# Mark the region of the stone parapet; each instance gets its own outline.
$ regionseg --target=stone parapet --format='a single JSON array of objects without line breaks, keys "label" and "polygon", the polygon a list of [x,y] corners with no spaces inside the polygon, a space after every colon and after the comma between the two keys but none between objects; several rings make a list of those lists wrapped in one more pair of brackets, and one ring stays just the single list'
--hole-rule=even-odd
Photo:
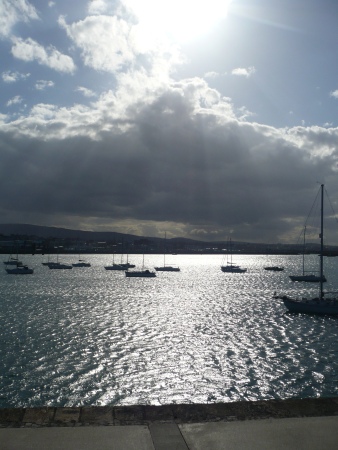
[{"label": "stone parapet", "polygon": [[0,427],[67,427],[90,426],[139,425],[148,425],[155,422],[160,423],[191,423],[250,420],[273,418],[313,417],[326,416],[333,416],[338,415],[338,397],[329,398],[272,400],[251,402],[240,402],[201,404],[175,404],[155,406],[151,405],[117,406],[52,407],[26,408],[8,408],[0,409]]}]

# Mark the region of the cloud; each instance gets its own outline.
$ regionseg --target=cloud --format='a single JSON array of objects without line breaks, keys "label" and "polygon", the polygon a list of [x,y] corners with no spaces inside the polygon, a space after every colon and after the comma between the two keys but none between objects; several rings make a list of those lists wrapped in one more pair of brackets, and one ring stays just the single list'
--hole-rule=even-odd
[{"label": "cloud", "polygon": [[245,68],[237,68],[232,70],[232,74],[238,76],[243,76],[248,78],[249,77],[253,75],[256,71],[256,70],[252,65],[251,67]]},{"label": "cloud", "polygon": [[[292,240],[308,211],[308,199],[312,199],[317,180],[325,179],[325,183],[333,186],[334,195],[338,198],[337,174],[338,170],[338,131],[334,128],[300,126],[286,129],[267,126],[253,122],[254,114],[245,106],[238,109],[231,98],[210,87],[208,82],[224,75],[221,71],[205,72],[204,79],[197,77],[179,79],[174,69],[183,62],[180,50],[150,34],[141,35],[142,24],[121,10],[113,17],[107,15],[122,3],[97,0],[87,4],[90,15],[82,20],[58,17],[60,45],[71,42],[71,55],[76,55],[78,79],[55,75],[55,81],[47,74],[46,67],[63,74],[75,74],[76,66],[71,57],[51,46],[37,42],[31,38],[12,37],[12,53],[21,67],[22,62],[36,62],[41,66],[32,83],[43,95],[32,88],[24,95],[30,109],[11,116],[0,115],[0,145],[2,158],[0,176],[8,181],[6,195],[0,199],[0,212],[3,222],[27,222],[99,230],[113,230],[130,233],[163,236],[165,231],[172,236],[225,240],[231,232],[236,240],[275,242]],[[1,73],[3,82],[12,83],[25,77],[15,69]],[[6,97],[7,106],[21,105],[24,101],[17,90]],[[254,66],[234,69],[233,75],[248,77],[255,73]],[[70,95],[66,100],[54,97],[64,92]],[[335,236],[329,223],[328,232]],[[225,85],[223,93],[230,94]],[[8,177],[8,173],[15,173],[15,177]],[[10,89],[21,87],[11,84]]]},{"label": "cloud", "polygon": [[22,103],[23,100],[21,96],[18,95],[9,100],[6,104],[7,106],[11,106],[13,105]]},{"label": "cloud", "polygon": [[116,8],[115,2],[113,2],[105,0],[91,0],[88,4],[88,13],[91,15],[98,15],[105,14],[111,12],[113,12]]},{"label": "cloud", "polygon": [[106,16],[90,16],[79,22],[70,25],[66,24],[65,19],[61,17],[58,22],[66,31],[68,35],[81,50],[84,64],[97,70],[113,72],[123,69],[127,64],[131,64],[135,58],[136,48],[136,43],[132,38],[132,26],[123,20],[116,17]]},{"label": "cloud", "polygon": [[13,38],[12,52],[13,56],[26,62],[37,61],[40,65],[44,65],[59,72],[69,73],[73,74],[76,68],[72,58],[67,55],[64,55],[52,46],[47,47],[47,49],[30,38],[25,39],[17,38]]},{"label": "cloud", "polygon": [[7,37],[11,35],[12,29],[18,22],[28,22],[31,20],[35,20],[40,19],[37,12],[33,5],[31,5],[28,1],[24,0],[2,0],[0,3],[0,37]]},{"label": "cloud", "polygon": [[82,93],[84,97],[88,97],[87,98],[96,96],[96,94],[91,90],[87,88],[80,86],[76,88],[76,92],[77,91]]},{"label": "cloud", "polygon": [[56,84],[53,81],[49,80],[50,81],[44,80],[38,80],[35,85],[35,88],[38,90],[44,90],[49,87],[52,87]]},{"label": "cloud", "polygon": [[25,79],[29,77],[30,75],[30,73],[23,74],[18,72],[13,72],[7,71],[2,73],[2,78],[5,83],[13,83],[18,81],[21,79]]},{"label": "cloud", "polygon": [[211,72],[208,72],[204,74],[204,78],[211,79],[217,78],[222,76],[226,75],[226,72],[222,73],[220,73],[213,71],[209,71]]},{"label": "cloud", "polygon": [[27,116],[1,126],[2,162],[0,176],[4,177],[15,168],[16,178],[8,181],[8,194],[1,202],[1,212],[5,222],[14,217],[32,215],[42,222],[76,227],[79,222],[85,228],[106,229],[136,230],[140,234],[151,232],[160,235],[169,227],[172,234],[209,239],[225,239],[233,229],[237,239],[272,242],[290,240],[308,212],[303,200],[312,198],[316,181],[324,176],[328,183],[336,179],[338,167],[337,142],[338,130],[315,127],[284,130],[248,122],[238,117],[228,98],[223,98],[201,79],[193,78],[163,86],[149,96],[139,97],[135,103],[131,99],[119,111],[119,99],[112,93],[104,95],[88,107],[77,105],[70,108],[58,108],[52,105],[37,104]]},{"label": "cloud", "polygon": [[61,16],[58,21],[60,26],[66,30],[68,36],[80,51],[85,65],[98,71],[105,71],[117,75],[122,72],[126,73],[137,70],[142,70],[147,72],[149,76],[155,76],[161,78],[169,73],[173,67],[183,62],[182,57],[177,47],[171,45],[160,39],[156,39],[142,28],[142,24],[136,24],[127,17],[123,18],[117,16],[100,15],[96,16],[88,16],[83,20],[69,24],[66,22],[65,18]]},{"label": "cloud", "polygon": [[330,96],[336,98],[338,98],[338,90],[337,90],[330,92]]}]

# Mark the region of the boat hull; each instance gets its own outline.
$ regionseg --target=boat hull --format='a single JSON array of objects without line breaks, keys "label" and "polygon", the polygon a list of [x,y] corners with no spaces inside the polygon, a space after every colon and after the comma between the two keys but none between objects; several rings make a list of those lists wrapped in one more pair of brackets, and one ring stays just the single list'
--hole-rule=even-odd
[{"label": "boat hull", "polygon": [[34,272],[34,270],[29,268],[23,267],[18,267],[16,268],[10,269],[6,269],[6,271],[8,274],[21,275],[33,274]]},{"label": "boat hull", "polygon": [[289,298],[285,296],[282,299],[285,306],[290,312],[301,313],[313,314],[320,315],[338,315],[338,300],[320,300],[319,298],[307,300],[308,299],[297,300]]},{"label": "boat hull", "polygon": [[[290,276],[288,277],[292,280],[290,281],[307,282],[319,282],[321,281],[321,277],[320,276],[312,275],[304,275],[302,276]],[[324,275],[322,278],[323,283],[327,281]]]},{"label": "boat hull", "polygon": [[180,268],[176,267],[169,266],[166,266],[162,267],[155,267],[155,270],[158,271],[175,272],[179,272],[180,270]]},{"label": "boat hull", "polygon": [[243,273],[247,272],[247,269],[244,269],[237,267],[222,266],[221,268],[222,272],[229,273]]},{"label": "boat hull", "polygon": [[121,271],[125,271],[126,269],[126,268],[120,265],[115,264],[110,266],[105,266],[105,270],[110,270]]},{"label": "boat hull", "polygon": [[145,271],[126,271],[125,273],[126,277],[156,277],[156,273],[155,272],[151,272],[147,270]]},{"label": "boat hull", "polygon": [[48,265],[49,269],[71,269],[74,267],[71,265],[58,263],[56,264],[50,264]]}]

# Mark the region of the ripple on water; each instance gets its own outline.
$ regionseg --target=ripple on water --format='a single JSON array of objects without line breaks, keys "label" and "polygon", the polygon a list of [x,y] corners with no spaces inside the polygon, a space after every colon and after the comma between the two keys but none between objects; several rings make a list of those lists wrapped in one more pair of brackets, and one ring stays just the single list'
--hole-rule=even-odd
[{"label": "ripple on water", "polygon": [[[111,273],[102,269],[109,261],[109,256],[92,256],[92,267],[83,271],[51,271],[43,266],[37,267],[33,277],[23,278],[0,276],[0,285],[3,299],[0,305],[0,356],[3,363],[0,370],[1,406],[65,406],[123,404],[161,404],[177,402],[206,402],[337,395],[337,319],[287,314],[281,302],[272,299],[272,292],[282,289],[303,296],[308,288],[290,282],[287,270],[273,275],[262,269],[267,264],[295,267],[295,257],[259,257],[240,256],[238,263],[248,268],[247,274],[225,274],[220,271],[220,258],[215,256],[179,256],[176,263],[182,268],[180,273],[159,273],[155,279],[126,279],[123,273]],[[158,256],[152,255],[147,258],[151,267],[161,263]],[[328,270],[338,274],[333,260]]]}]

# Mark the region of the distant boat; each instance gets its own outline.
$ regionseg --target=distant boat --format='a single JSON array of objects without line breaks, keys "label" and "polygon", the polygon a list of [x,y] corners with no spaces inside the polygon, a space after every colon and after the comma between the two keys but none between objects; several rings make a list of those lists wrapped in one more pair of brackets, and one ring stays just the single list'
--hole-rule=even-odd
[{"label": "distant boat", "polygon": [[72,266],[75,267],[91,267],[91,264],[87,262],[86,262],[83,260],[79,259],[77,263],[72,263]]},{"label": "distant boat", "polygon": [[22,264],[22,262],[18,260],[18,257],[13,257],[11,255],[7,261],[3,261],[4,264],[7,265],[14,265],[16,266],[18,264]]},{"label": "distant boat", "polygon": [[313,273],[310,274],[305,271],[305,253],[306,245],[305,247],[306,239],[306,226],[304,226],[303,248],[302,263],[302,274],[300,275],[290,275],[289,278],[294,282],[321,282],[319,281],[325,282],[327,281],[323,273],[322,276],[313,274]]},{"label": "distant boat", "polygon": [[228,242],[229,252],[228,250],[227,259],[227,263],[226,265],[222,265],[221,268],[222,272],[229,273],[244,273],[248,270],[246,268],[242,268],[239,266],[232,263],[232,242],[231,237]]},{"label": "distant boat", "polygon": [[333,292],[323,292],[323,260],[324,238],[324,227],[323,223],[324,213],[324,186],[322,183],[320,190],[321,204],[320,227],[320,258],[319,271],[320,275],[319,288],[319,293],[318,297],[312,298],[303,298],[299,299],[290,297],[286,295],[280,295],[274,294],[274,298],[283,300],[285,307],[291,312],[324,315],[338,315],[338,298],[324,298],[325,295],[335,293]]},{"label": "distant boat", "polygon": [[61,269],[59,270],[66,269],[71,269],[74,267],[70,264],[60,263],[59,260],[59,251],[57,254],[57,261],[55,262],[51,262],[47,263],[47,265],[49,268],[50,269]]},{"label": "distant boat", "polygon": [[126,277],[156,277],[156,273],[154,272],[152,272],[147,269],[146,270],[136,271],[126,271],[125,273]]},{"label": "distant boat", "polygon": [[266,270],[271,271],[283,271],[284,269],[284,267],[272,266],[268,266],[263,268]]},{"label": "distant boat", "polygon": [[22,265],[22,261],[19,260],[18,255],[18,244],[16,247],[16,257],[11,255],[13,254],[11,253],[10,255],[8,259],[8,260],[2,262],[6,265],[12,265],[17,266],[18,264]]},{"label": "distant boat", "polygon": [[180,272],[180,268],[179,267],[167,266],[163,266],[161,267],[155,267],[155,270],[158,271],[177,272]]},{"label": "distant boat", "polygon": [[143,256],[142,270],[138,271],[125,271],[125,273],[126,277],[156,277],[156,272],[153,272],[147,269],[144,269],[144,253]]},{"label": "distant boat", "polygon": [[[305,275],[291,276],[290,274],[289,278],[294,282],[319,282],[321,281],[321,277],[317,275],[311,274],[306,275],[304,274]],[[327,280],[325,276],[323,274],[322,278],[322,282],[326,282]]]},{"label": "distant boat", "polygon": [[79,249],[79,245],[78,247],[78,261],[76,263],[72,263],[72,266],[75,267],[91,267],[91,264],[82,259],[81,260]]},{"label": "distant boat", "polygon": [[21,275],[33,274],[34,272],[34,270],[30,268],[26,265],[21,264],[23,263],[19,263],[15,266],[17,267],[9,268],[7,268],[5,269],[8,274]]},{"label": "distant boat", "polygon": [[129,268],[124,267],[120,264],[116,264],[114,261],[115,261],[115,255],[113,252],[113,260],[112,264],[110,265],[104,266],[105,270],[123,271],[124,271]]},{"label": "distant boat", "polygon": [[126,263],[121,262],[123,261],[123,253],[121,256],[121,261],[120,266],[124,268],[126,270],[128,270],[130,268],[134,268],[135,266],[135,264],[129,263],[128,258],[129,260],[129,256],[127,253],[126,262]]},{"label": "distant boat", "polygon": [[[165,251],[163,256],[164,260],[163,266],[157,267],[155,267],[155,270],[158,271],[177,272],[181,271],[179,267],[167,266],[165,261],[166,253],[166,245],[165,247]],[[166,232],[165,234],[165,242],[166,240]]]},{"label": "distant boat", "polygon": [[123,267],[124,270],[131,268],[134,268],[135,266],[135,264],[132,264],[128,262],[124,263],[121,263],[120,266]]},{"label": "distant boat", "polygon": [[48,265],[49,269],[72,269],[73,267],[72,265],[58,262],[54,263],[49,263]]}]

